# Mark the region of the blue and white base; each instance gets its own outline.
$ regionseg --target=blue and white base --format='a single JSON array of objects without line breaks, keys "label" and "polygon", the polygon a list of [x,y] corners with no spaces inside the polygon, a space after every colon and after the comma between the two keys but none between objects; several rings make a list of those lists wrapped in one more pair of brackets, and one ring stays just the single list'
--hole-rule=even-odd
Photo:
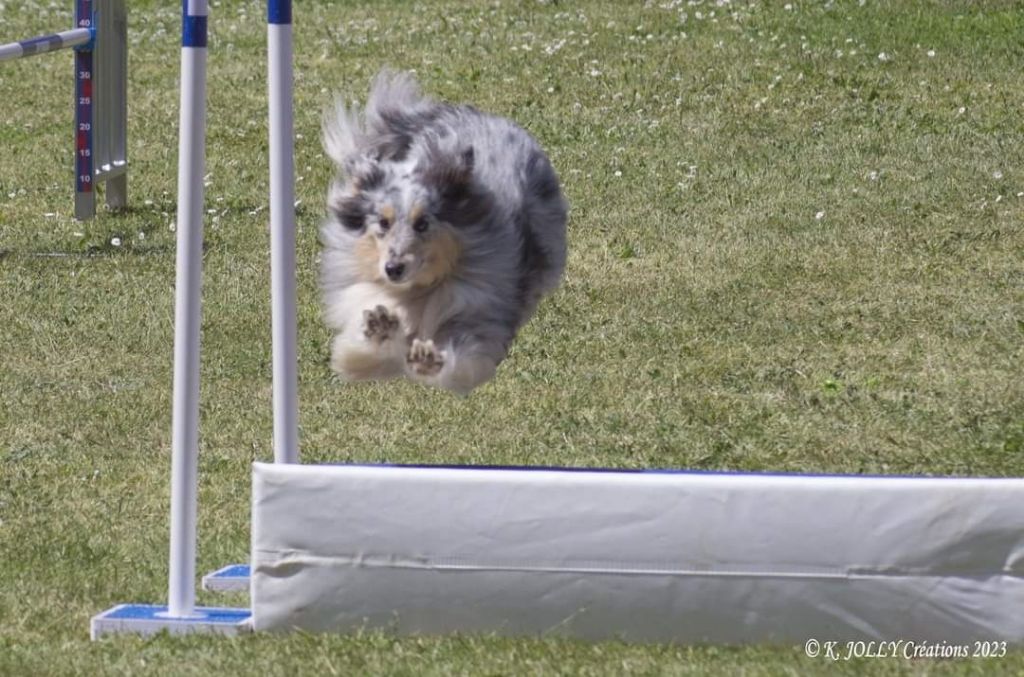
[{"label": "blue and white base", "polygon": [[123,604],[114,607],[93,617],[90,624],[91,640],[96,640],[107,634],[123,634],[152,635],[164,631],[177,635],[193,633],[210,633],[232,636],[251,631],[251,614],[249,609],[198,607],[194,610],[194,615],[186,618],[169,616],[167,605]]},{"label": "blue and white base", "polygon": [[207,591],[221,592],[248,591],[250,583],[250,566],[246,564],[231,564],[206,575],[202,579],[202,588]]}]

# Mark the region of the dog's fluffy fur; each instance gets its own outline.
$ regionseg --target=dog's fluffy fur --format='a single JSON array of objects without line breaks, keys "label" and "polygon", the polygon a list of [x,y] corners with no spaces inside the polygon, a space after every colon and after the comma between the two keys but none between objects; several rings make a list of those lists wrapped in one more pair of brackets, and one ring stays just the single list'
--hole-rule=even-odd
[{"label": "dog's fluffy fur", "polygon": [[322,245],[321,284],[325,321],[335,333],[331,348],[331,367],[346,380],[381,379],[402,376],[464,394],[492,378],[520,327],[532,316],[540,299],[559,284],[565,264],[567,205],[552,165],[533,137],[512,122],[468,107],[438,103],[422,95],[412,76],[384,71],[376,78],[364,111],[341,104],[324,119],[324,146],[341,173],[328,192],[327,218],[321,230]]}]

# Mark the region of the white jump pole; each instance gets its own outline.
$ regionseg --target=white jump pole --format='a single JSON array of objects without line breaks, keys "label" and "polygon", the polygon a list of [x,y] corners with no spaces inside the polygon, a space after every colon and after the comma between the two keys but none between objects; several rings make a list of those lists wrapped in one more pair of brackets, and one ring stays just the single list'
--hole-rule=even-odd
[{"label": "white jump pole", "polygon": [[[294,464],[299,462],[297,377],[296,259],[294,176],[292,8],[290,0],[267,0],[269,146],[269,188],[271,251],[273,446],[275,464]],[[204,576],[202,582],[204,589],[222,591],[249,590],[251,568],[246,564],[231,564]]]},{"label": "white jump pole", "polygon": [[197,632],[236,634],[250,629],[249,609],[195,606],[197,478],[199,416],[199,388],[203,210],[203,182],[205,159],[205,125],[208,0],[183,0],[177,225],[176,294],[173,392],[169,580],[167,605],[121,604],[93,617],[90,624],[92,639],[118,633],[151,634],[165,630],[174,634]]},{"label": "white jump pole", "polygon": [[298,463],[297,338],[294,172],[292,41],[292,13],[291,0],[267,0],[268,37],[268,69],[271,260],[274,460],[279,463]]},{"label": "white jump pole", "polygon": [[176,296],[172,430],[172,464],[168,611],[170,616],[183,617],[193,615],[195,602],[195,580],[200,341],[203,210],[203,181],[205,161],[205,120],[207,43],[206,26],[208,10],[207,0],[186,0],[182,40],[177,225]]}]

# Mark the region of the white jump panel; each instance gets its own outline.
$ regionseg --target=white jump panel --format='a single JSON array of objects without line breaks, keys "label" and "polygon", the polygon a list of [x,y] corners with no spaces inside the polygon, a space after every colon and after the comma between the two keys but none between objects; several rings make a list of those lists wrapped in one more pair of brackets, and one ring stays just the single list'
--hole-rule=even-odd
[{"label": "white jump panel", "polygon": [[403,633],[488,633],[711,643],[802,642],[810,638],[948,641],[1024,639],[1024,479],[952,479],[343,466],[255,465],[253,478],[252,611],[255,630],[343,631],[377,626]]}]

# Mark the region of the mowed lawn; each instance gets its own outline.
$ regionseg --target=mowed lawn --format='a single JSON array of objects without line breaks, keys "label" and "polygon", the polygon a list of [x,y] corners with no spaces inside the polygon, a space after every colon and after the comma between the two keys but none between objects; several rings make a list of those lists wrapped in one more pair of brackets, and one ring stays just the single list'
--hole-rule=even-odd
[{"label": "mowed lawn", "polygon": [[[379,2],[319,0],[295,7],[301,443],[307,461],[434,462],[843,473],[1020,476],[1024,470],[1024,9],[1012,1],[847,0],[530,2],[506,0]],[[130,209],[78,224],[71,214],[71,58],[69,52],[0,65],[0,674],[649,674],[856,674],[1021,674],[1024,654],[982,661],[810,660],[800,647],[721,648],[591,644],[549,639],[338,637],[312,635],[88,640],[88,617],[120,601],[164,601],[166,592],[180,5],[140,0],[130,6]],[[320,321],[316,288],[317,232],[331,170],[318,144],[321,112],[338,92],[362,99],[373,74],[383,65],[416,70],[429,93],[513,117],[547,147],[571,201],[569,265],[564,286],[525,328],[495,380],[466,399],[404,383],[342,385],[327,370],[327,332]],[[247,558],[250,462],[271,459],[265,38],[262,3],[215,0],[211,8],[201,413],[199,571]],[[71,2],[0,2],[0,43],[71,26]],[[245,598],[200,594],[200,602],[245,605]]]}]

